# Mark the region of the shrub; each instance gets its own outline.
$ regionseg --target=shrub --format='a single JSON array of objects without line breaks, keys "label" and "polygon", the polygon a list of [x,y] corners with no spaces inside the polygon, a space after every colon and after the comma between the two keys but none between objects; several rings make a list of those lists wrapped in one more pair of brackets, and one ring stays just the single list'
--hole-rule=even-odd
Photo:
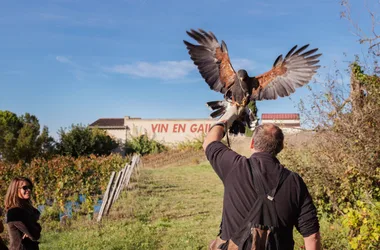
[{"label": "shrub", "polygon": [[139,136],[133,137],[125,143],[125,150],[126,154],[139,153],[137,154],[143,155],[163,152],[168,150],[168,148],[163,144],[153,139],[151,139],[145,134]]}]

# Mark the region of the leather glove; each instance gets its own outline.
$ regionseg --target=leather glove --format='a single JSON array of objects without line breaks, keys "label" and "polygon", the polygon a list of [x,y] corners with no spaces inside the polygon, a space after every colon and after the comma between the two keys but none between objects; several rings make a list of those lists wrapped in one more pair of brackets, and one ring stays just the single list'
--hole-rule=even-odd
[{"label": "leather glove", "polygon": [[220,117],[216,123],[211,126],[210,130],[215,126],[223,126],[224,128],[224,133],[223,137],[225,135],[230,127],[233,123],[240,115],[243,110],[243,108],[232,105],[229,102],[226,109],[226,112]]}]

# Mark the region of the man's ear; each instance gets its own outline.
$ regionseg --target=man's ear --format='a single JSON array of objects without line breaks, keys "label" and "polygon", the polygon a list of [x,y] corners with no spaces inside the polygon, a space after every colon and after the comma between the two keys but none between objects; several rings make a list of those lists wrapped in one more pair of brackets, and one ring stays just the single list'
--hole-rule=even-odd
[{"label": "man's ear", "polygon": [[254,139],[252,137],[250,147],[252,150],[254,147]]}]

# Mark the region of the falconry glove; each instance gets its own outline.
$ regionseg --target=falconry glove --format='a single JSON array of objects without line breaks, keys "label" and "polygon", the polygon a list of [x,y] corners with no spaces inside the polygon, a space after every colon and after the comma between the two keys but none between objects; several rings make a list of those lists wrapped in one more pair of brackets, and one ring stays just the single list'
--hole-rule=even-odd
[{"label": "falconry glove", "polygon": [[240,115],[242,108],[240,108],[234,105],[229,104],[226,109],[225,113],[220,117],[216,123],[211,126],[210,130],[215,126],[223,126],[224,128],[224,132],[223,137],[234,122]]}]

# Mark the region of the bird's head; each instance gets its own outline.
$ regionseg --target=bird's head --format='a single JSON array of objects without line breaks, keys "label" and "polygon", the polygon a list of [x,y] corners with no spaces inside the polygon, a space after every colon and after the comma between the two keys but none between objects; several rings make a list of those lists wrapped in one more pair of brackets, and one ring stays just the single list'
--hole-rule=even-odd
[{"label": "bird's head", "polygon": [[237,73],[238,76],[241,81],[244,81],[247,77],[248,79],[248,74],[246,70],[240,69]]}]

